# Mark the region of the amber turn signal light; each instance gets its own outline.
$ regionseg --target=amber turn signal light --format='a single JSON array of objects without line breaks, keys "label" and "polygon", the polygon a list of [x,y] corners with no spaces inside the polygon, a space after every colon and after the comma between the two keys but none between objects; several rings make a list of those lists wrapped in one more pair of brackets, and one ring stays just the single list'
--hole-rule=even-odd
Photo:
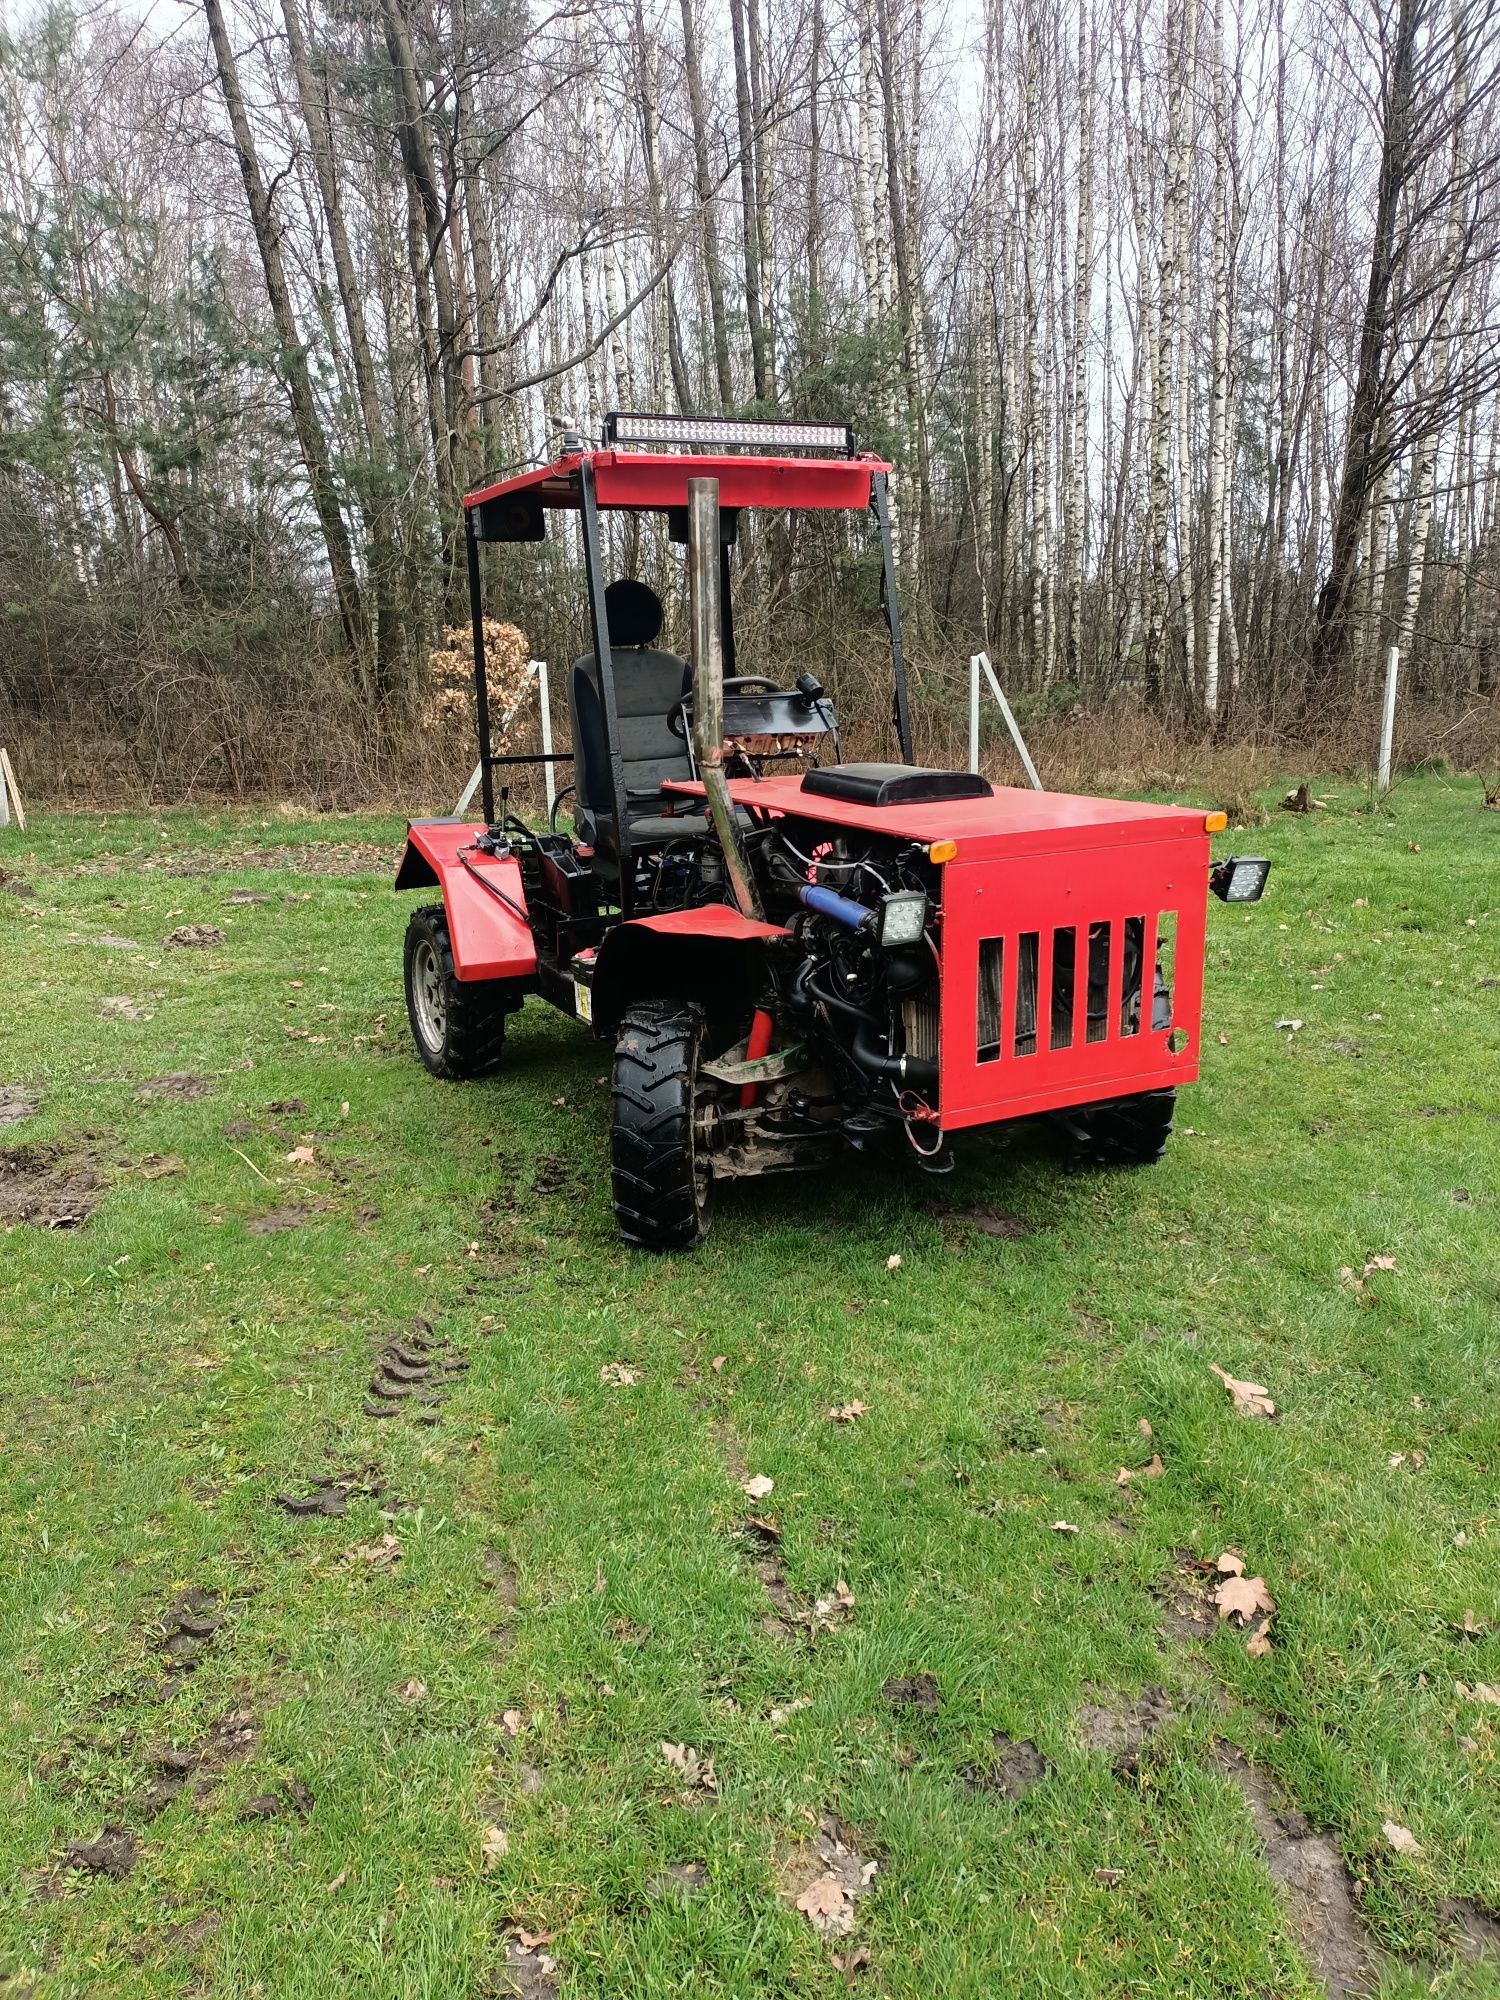
[{"label": "amber turn signal light", "polygon": [[1228,822],[1228,814],[1223,811],[1215,811],[1204,815],[1204,830],[1209,833],[1216,833],[1226,829]]},{"label": "amber turn signal light", "polygon": [[950,839],[932,843],[928,846],[927,853],[929,861],[935,864],[943,863],[954,859],[958,852],[958,843]]}]

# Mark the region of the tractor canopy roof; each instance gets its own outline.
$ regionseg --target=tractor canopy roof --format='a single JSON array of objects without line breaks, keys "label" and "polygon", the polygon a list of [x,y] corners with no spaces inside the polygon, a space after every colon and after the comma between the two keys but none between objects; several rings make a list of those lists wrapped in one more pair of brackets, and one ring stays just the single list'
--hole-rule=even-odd
[{"label": "tractor canopy roof", "polygon": [[[555,509],[575,509],[581,504],[581,468],[591,467],[599,509],[686,513],[690,480],[716,478],[722,511],[750,508],[864,511],[870,506],[874,479],[890,472],[890,464],[873,454],[857,452],[847,426],[612,414],[605,419],[605,445],[594,449],[575,437],[564,437],[562,454],[548,465],[480,487],[464,496],[478,540],[535,541],[545,538],[544,512]],[[680,442],[695,449],[649,450],[637,445]]]}]

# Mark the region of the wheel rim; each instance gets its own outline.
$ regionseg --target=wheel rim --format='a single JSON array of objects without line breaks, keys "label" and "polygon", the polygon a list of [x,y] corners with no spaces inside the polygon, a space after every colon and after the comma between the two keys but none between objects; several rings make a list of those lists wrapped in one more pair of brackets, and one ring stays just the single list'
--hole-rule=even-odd
[{"label": "wheel rim", "polygon": [[430,940],[424,938],[419,941],[413,953],[412,964],[411,993],[416,1024],[423,1041],[430,1050],[438,1051],[443,1047],[446,1035],[447,1009],[446,984],[436,951]]}]

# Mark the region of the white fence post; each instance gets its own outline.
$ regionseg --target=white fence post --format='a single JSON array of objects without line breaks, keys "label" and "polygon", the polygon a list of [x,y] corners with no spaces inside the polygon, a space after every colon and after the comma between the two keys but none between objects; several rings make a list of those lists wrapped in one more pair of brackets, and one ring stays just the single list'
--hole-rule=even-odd
[{"label": "white fence post", "polygon": [[[502,715],[495,734],[502,739],[535,684],[539,691],[542,745],[549,759],[544,765],[545,783],[549,820],[556,798],[554,769],[550,759],[553,746],[548,670],[545,660],[528,660],[527,673],[515,700]],[[461,816],[466,812],[481,784],[482,766],[477,764],[454,809],[454,817]]]},{"label": "white fence post", "polygon": [[1394,726],[1397,696],[1399,660],[1399,648],[1393,646],[1389,649],[1384,693],[1376,788],[1382,793],[1390,790]]},{"label": "white fence post", "polygon": [[981,669],[987,679],[1032,788],[1041,791],[1044,787],[1010,706],[987,654],[982,651],[971,657],[971,770],[977,771],[978,721],[978,675]]}]

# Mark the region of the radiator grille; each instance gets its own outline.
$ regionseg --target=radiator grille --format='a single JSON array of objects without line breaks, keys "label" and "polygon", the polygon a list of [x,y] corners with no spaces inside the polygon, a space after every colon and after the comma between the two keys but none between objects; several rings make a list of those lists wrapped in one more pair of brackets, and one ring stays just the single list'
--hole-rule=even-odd
[{"label": "radiator grille", "polygon": [[936,997],[928,999],[907,999],[901,1004],[906,1053],[917,1059],[936,1063],[939,1058],[939,1038],[940,1008]]},{"label": "radiator grille", "polygon": [[[1007,998],[1011,1007],[1010,1055],[1019,1060],[1037,1055],[1041,1022],[1049,1024],[1042,1045],[1054,1052],[1072,1050],[1077,1042],[1079,930],[1087,939],[1082,1041],[1092,1045],[1139,1034],[1142,1021],[1142,963],[1146,918],[1134,916],[1094,920],[1085,926],[1054,928],[1044,953],[1044,933],[1027,929],[1012,939],[991,936],[978,941],[976,1032],[976,1060],[982,1064],[1000,1060]],[[1177,920],[1175,911],[1162,911],[1156,917],[1157,956],[1166,980],[1171,981],[1171,950]],[[1007,963],[1011,966],[1011,991],[1006,991]]]}]

